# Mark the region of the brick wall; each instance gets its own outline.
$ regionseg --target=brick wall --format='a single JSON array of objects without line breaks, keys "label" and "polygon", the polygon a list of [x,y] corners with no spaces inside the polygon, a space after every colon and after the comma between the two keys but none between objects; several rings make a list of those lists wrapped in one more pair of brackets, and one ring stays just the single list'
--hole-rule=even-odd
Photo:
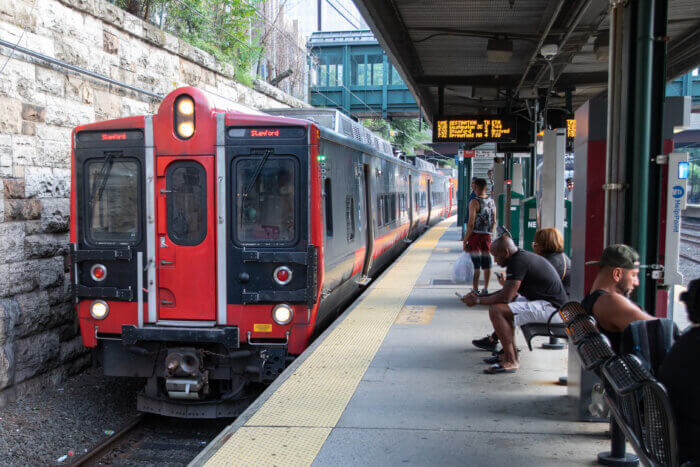
[{"label": "brick wall", "polygon": [[[35,391],[48,384],[57,384],[90,364],[90,356],[81,345],[73,306],[69,299],[69,277],[63,266],[68,244],[70,180],[70,131],[77,125],[100,120],[154,113],[159,105],[156,99],[16,53],[0,74],[0,406],[20,394]],[[25,30],[21,46],[143,89],[164,95],[178,86],[193,85],[216,94],[209,97],[222,109],[234,102],[257,108],[293,106],[299,107],[305,104],[263,82],[256,82],[254,90],[234,81],[232,65],[219,63],[214,57],[130,15],[104,0],[5,0],[0,0],[0,38],[15,44]],[[0,46],[0,69],[11,51]]]}]

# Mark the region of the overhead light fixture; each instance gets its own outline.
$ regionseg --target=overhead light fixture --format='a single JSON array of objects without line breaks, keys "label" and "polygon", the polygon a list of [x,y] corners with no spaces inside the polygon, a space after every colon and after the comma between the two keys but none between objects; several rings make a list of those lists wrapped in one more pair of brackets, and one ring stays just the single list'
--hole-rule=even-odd
[{"label": "overhead light fixture", "polygon": [[491,63],[506,63],[510,61],[513,50],[513,45],[511,40],[504,38],[493,38],[488,40],[487,49],[487,61]]},{"label": "overhead light fixture", "polygon": [[558,52],[558,48],[557,44],[546,44],[541,47],[540,52],[543,57],[547,60],[551,60],[556,56]]}]

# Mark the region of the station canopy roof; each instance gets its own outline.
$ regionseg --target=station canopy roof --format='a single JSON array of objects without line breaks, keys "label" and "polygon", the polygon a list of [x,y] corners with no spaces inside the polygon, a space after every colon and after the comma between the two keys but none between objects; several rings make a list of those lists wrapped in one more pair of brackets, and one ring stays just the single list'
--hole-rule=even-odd
[{"label": "station canopy roof", "polygon": [[[475,113],[490,114],[507,105],[509,95],[517,102],[537,96],[537,88],[549,88],[553,70],[555,94],[548,106],[564,106],[564,91],[571,89],[574,109],[588,99],[606,90],[607,80],[610,0],[353,0],[418,102],[426,118],[432,122],[439,114],[439,93],[443,93],[443,117],[456,116]],[[667,75],[670,79],[689,71],[700,63],[700,2],[696,0],[669,0],[669,10]],[[550,67],[539,53],[541,45],[556,44],[558,49]]]}]

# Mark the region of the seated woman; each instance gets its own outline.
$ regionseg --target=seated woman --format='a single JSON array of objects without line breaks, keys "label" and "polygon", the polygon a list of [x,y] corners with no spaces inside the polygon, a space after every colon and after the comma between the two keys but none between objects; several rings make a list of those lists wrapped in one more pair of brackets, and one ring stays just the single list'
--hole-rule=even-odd
[{"label": "seated woman", "polygon": [[691,281],[686,292],[681,295],[680,299],[685,303],[689,319],[693,324],[691,328],[684,333],[671,349],[661,366],[659,373],[659,379],[667,388],[675,414],[678,438],[680,462],[693,461],[693,465],[700,465],[700,415],[700,361],[698,357],[700,353],[700,278]]},{"label": "seated woman", "polygon": [[554,228],[547,228],[536,231],[532,246],[535,253],[545,258],[556,270],[561,280],[567,294],[569,294],[570,284],[571,259],[564,253],[564,241],[562,235],[558,229]]}]

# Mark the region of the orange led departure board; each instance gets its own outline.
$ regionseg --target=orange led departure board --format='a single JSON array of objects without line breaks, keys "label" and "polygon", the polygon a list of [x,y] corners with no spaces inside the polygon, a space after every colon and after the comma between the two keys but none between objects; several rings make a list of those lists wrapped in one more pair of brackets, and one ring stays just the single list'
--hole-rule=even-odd
[{"label": "orange led departure board", "polygon": [[574,119],[568,119],[566,120],[567,128],[567,138],[575,138],[576,134],[576,120]]},{"label": "orange led departure board", "polygon": [[515,143],[517,140],[517,135],[515,119],[505,117],[489,116],[469,116],[436,120],[433,129],[433,142],[470,142],[483,143],[487,142],[504,143]]}]

